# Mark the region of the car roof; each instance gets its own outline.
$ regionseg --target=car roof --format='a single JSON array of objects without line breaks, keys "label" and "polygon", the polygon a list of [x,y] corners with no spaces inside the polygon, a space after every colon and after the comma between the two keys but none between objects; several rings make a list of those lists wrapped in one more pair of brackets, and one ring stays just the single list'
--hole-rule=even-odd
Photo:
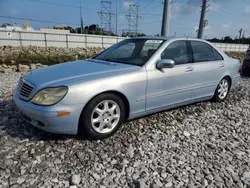
[{"label": "car roof", "polygon": [[143,36],[139,37],[135,37],[134,39],[140,39],[155,40],[169,40],[174,38],[176,37],[172,37],[158,36]]},{"label": "car roof", "polygon": [[174,39],[178,40],[182,39],[183,40],[191,40],[207,42],[206,40],[196,38],[180,37],[174,37],[158,36],[142,36],[140,37],[136,37],[133,39],[140,39],[155,40],[176,40]]}]

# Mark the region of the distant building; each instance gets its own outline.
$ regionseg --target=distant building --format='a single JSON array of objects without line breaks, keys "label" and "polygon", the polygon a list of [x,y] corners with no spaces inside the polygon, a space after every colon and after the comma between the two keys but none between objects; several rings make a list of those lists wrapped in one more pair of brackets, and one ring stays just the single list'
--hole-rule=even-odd
[{"label": "distant building", "polygon": [[25,27],[21,27],[16,24],[11,24],[13,25],[9,24],[3,24],[0,28],[0,30],[13,31],[35,31],[32,27],[27,24],[26,25]]},{"label": "distant building", "polygon": [[65,34],[70,33],[70,29],[72,29],[68,26],[54,26],[53,29],[49,28],[40,28],[39,30],[35,30],[26,22],[24,22],[23,27],[19,26],[16,24],[10,24],[6,23],[1,26],[0,25],[0,30],[11,31],[24,31],[35,32],[52,33],[60,33]]}]

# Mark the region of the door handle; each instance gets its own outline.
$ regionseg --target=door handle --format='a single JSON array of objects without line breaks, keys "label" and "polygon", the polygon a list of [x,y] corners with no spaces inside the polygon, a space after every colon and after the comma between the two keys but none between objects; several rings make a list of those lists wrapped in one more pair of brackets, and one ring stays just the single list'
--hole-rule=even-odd
[{"label": "door handle", "polygon": [[222,63],[220,65],[221,69],[223,67],[225,67],[225,65],[226,64]]},{"label": "door handle", "polygon": [[186,70],[186,72],[190,72],[193,71],[193,67],[187,67]]}]

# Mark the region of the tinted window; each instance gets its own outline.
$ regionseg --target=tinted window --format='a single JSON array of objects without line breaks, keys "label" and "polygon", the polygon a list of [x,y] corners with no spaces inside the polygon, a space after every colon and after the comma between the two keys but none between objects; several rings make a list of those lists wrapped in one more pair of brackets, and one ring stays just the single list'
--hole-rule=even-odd
[{"label": "tinted window", "polygon": [[223,58],[219,52],[215,49],[214,50],[214,54],[215,60],[223,60]]},{"label": "tinted window", "polygon": [[189,62],[189,56],[186,41],[176,41],[172,43],[171,43],[164,51],[161,55],[161,59],[169,59],[174,60],[176,65],[178,65],[185,64]]},{"label": "tinted window", "polygon": [[140,57],[146,58],[148,57],[150,53],[152,53],[156,52],[156,51],[159,47],[161,44],[161,42],[157,41],[153,42],[151,41],[147,41],[143,47],[143,48],[140,55],[142,56]]},{"label": "tinted window", "polygon": [[135,49],[135,42],[134,44],[131,40],[131,42],[129,42],[119,48],[118,48],[114,50],[112,56],[113,54],[113,58],[130,58],[132,55]]},{"label": "tinted window", "polygon": [[194,59],[195,62],[213,61],[215,60],[214,54],[214,50],[213,47],[206,43],[198,41],[190,41],[191,46],[193,51]]},{"label": "tinted window", "polygon": [[106,61],[110,61],[119,63],[130,64],[134,65],[143,66],[154,53],[156,52],[159,47],[164,41],[162,40],[158,40],[138,39],[128,39],[120,42],[114,45],[95,57],[94,59],[102,60]]}]

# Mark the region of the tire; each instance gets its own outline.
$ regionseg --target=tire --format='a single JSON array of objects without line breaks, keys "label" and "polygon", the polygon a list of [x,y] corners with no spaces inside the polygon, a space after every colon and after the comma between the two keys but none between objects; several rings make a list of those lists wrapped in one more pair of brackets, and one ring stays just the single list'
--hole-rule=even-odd
[{"label": "tire", "polygon": [[214,100],[218,102],[222,102],[225,101],[226,97],[227,98],[230,88],[231,85],[230,80],[228,77],[224,77],[219,83],[216,89],[214,96]]},{"label": "tire", "polygon": [[103,139],[112,136],[119,128],[124,121],[125,117],[125,106],[123,100],[118,96],[114,94],[110,93],[105,93],[99,95],[95,97],[87,104],[82,113],[80,119],[78,127],[78,132],[80,135],[84,135],[83,134],[92,139]]}]

